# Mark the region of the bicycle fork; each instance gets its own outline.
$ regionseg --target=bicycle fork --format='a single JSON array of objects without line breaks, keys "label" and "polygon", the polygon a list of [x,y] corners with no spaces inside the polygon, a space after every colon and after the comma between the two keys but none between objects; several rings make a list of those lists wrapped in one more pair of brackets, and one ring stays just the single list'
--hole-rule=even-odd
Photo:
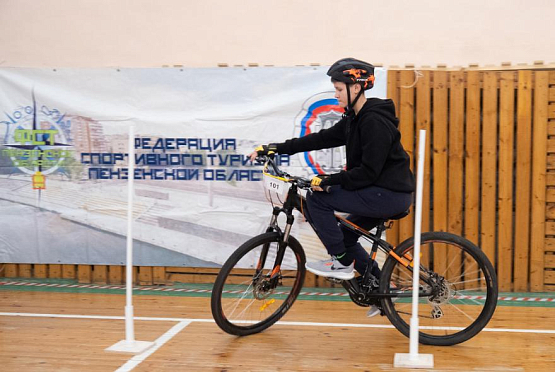
[{"label": "bicycle fork", "polygon": [[[278,247],[272,271],[269,278],[272,287],[277,286],[281,270],[281,266],[285,253],[292,226],[294,221],[294,216],[291,214],[287,214],[287,219],[285,228],[283,233],[277,224],[277,219],[280,212],[279,208],[275,207],[274,209],[272,218],[266,232],[270,232],[275,231],[279,233],[280,237],[278,244]],[[263,247],[258,261],[255,278],[259,278],[267,259],[270,247],[270,243],[266,243]]]}]

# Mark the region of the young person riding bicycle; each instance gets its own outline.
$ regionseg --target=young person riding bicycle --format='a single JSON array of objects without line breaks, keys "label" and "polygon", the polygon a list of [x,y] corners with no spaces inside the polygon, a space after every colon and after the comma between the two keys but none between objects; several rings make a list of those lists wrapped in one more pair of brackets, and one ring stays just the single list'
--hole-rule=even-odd
[{"label": "young person riding bicycle", "polygon": [[[313,192],[306,194],[306,217],[331,256],[329,260],[307,263],[306,269],[316,275],[350,281],[355,276],[354,269],[362,275],[371,258],[358,241],[358,235],[338,225],[334,212],[338,211],[350,214],[347,219],[360,227],[370,229],[376,226],[378,220],[398,215],[408,210],[413,200],[412,194],[415,188],[414,177],[410,169],[410,159],[400,142],[399,121],[396,117],[394,104],[390,99],[366,98],[364,92],[374,86],[374,66],[366,62],[351,58],[345,58],[334,63],[327,72],[331,79],[339,105],[345,109],[342,119],[331,127],[303,137],[290,139],[284,142],[258,146],[252,154],[251,158],[272,153],[287,154],[346,146],[346,169],[338,173],[316,175],[311,182]],[[379,279],[380,271],[375,262],[371,273]],[[324,188],[330,191],[323,192]]]}]

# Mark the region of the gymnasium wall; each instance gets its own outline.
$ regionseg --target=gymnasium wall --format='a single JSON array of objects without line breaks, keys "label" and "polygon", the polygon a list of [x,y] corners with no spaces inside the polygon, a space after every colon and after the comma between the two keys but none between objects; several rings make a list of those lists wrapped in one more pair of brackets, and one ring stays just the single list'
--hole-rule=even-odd
[{"label": "gymnasium wall", "polygon": [[[190,67],[325,66],[344,56],[355,56],[385,66],[389,72],[388,95],[396,101],[403,126],[405,146],[413,150],[417,128],[428,128],[432,137],[428,179],[428,213],[424,223],[430,229],[446,229],[466,236],[482,246],[496,265],[503,290],[555,290],[555,234],[553,208],[553,147],[551,143],[555,81],[553,77],[555,35],[549,22],[540,21],[555,10],[553,1],[469,1],[448,3],[436,0],[416,2],[408,0],[385,2],[368,1],[355,4],[351,1],[240,1],[209,0],[204,2],[169,0],[154,2],[144,0],[128,1],[0,0],[0,67],[69,68],[167,67],[177,69]],[[121,281],[118,266],[90,265],[83,262],[79,265],[12,264],[4,266],[4,274],[25,276],[78,277],[83,281]],[[197,271],[172,267],[143,267],[141,279],[144,284],[197,277]],[[389,236],[402,241],[410,228],[410,217],[396,226]],[[441,179],[441,174],[456,176]]]},{"label": "gymnasium wall", "polygon": [[472,63],[498,66],[505,62],[533,64],[538,59],[546,63],[555,62],[555,35],[545,15],[555,13],[555,2],[547,0],[470,0],[462,2],[434,0],[417,1],[287,0],[207,0],[203,1],[163,0],[158,1],[142,0],[0,0],[0,66],[31,67],[157,67],[165,66],[214,67],[221,64],[246,66],[250,64],[282,66],[309,65],[313,63],[328,65],[342,57],[353,56],[386,66],[412,64],[419,66],[445,64],[449,66],[467,66]]}]

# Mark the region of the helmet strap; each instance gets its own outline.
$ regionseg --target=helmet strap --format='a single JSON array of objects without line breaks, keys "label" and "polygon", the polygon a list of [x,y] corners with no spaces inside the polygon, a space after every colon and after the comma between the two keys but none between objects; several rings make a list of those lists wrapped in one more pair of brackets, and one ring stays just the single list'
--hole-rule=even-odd
[{"label": "helmet strap", "polygon": [[354,116],[355,112],[354,110],[354,106],[360,97],[364,92],[364,88],[363,90],[361,85],[361,89],[357,95],[352,103],[351,102],[350,88],[350,84],[347,84],[347,90],[348,104],[345,111],[344,115],[347,116]]}]

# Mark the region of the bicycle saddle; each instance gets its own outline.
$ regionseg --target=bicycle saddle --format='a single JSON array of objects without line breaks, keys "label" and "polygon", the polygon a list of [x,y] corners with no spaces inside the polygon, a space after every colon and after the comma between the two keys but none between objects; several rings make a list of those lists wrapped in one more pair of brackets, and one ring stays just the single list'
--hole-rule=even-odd
[{"label": "bicycle saddle", "polygon": [[391,220],[398,220],[403,218],[410,214],[410,209],[401,213],[388,218],[384,219],[384,221]]}]

